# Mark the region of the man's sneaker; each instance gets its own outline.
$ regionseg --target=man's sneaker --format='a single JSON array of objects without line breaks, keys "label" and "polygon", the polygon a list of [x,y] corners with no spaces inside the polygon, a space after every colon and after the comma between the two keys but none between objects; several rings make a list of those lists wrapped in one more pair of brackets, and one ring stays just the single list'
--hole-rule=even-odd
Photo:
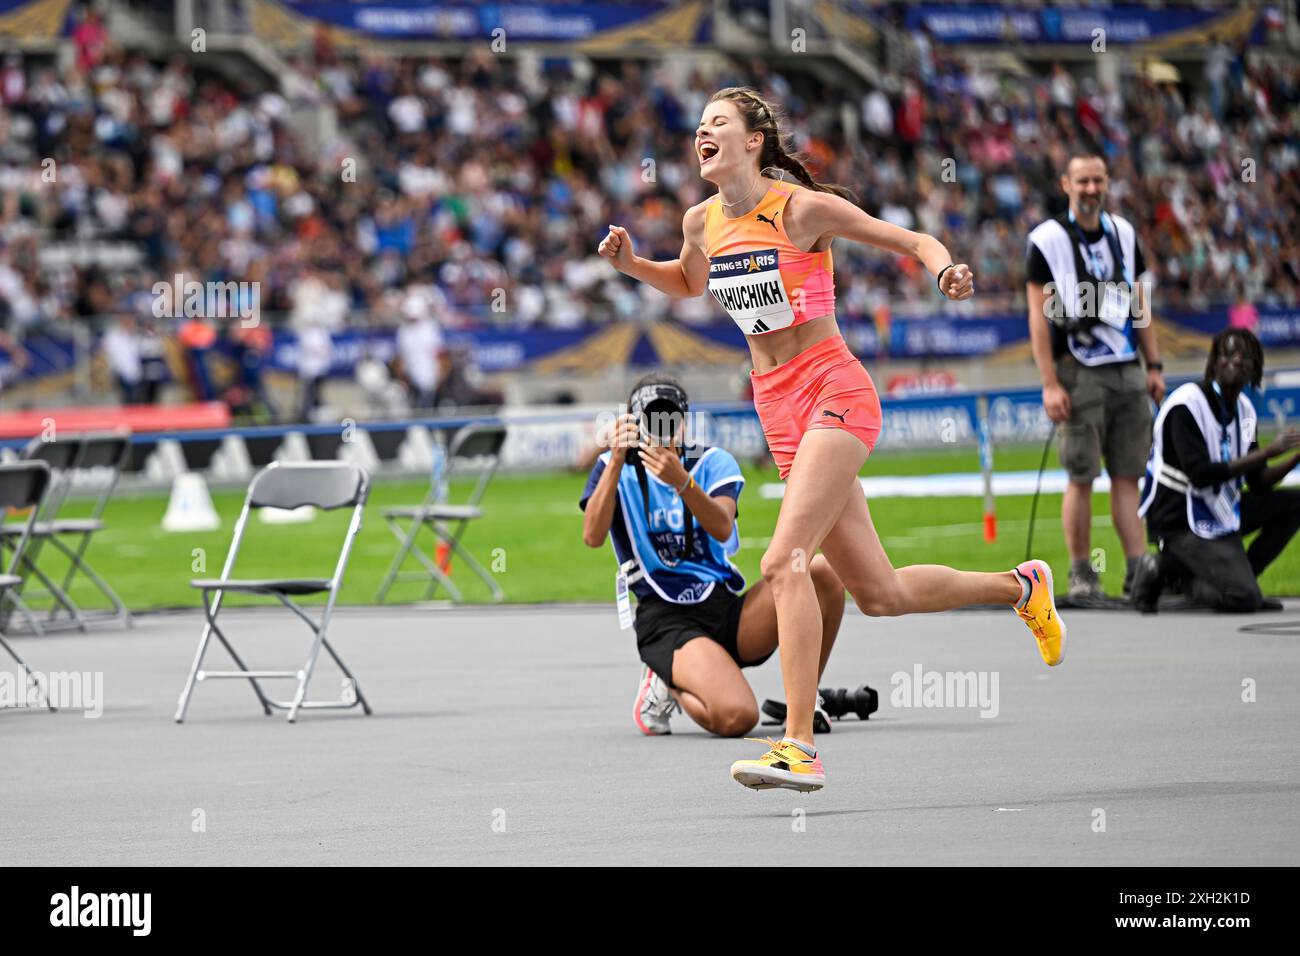
[{"label": "man's sneaker", "polygon": [[736,761],[731,768],[731,775],[737,782],[749,788],[759,790],[779,788],[808,792],[819,790],[825,785],[825,775],[821,761],[816,754],[810,757],[802,748],[787,740],[745,738],[755,742],[769,744],[770,750],[758,759]]},{"label": "man's sneaker", "polygon": [[1148,614],[1156,613],[1159,599],[1163,587],[1161,558],[1157,552],[1147,552],[1140,556],[1135,564],[1130,596],[1134,605],[1141,613]]},{"label": "man's sneaker", "polygon": [[1104,595],[1098,576],[1095,571],[1089,570],[1077,573],[1073,570],[1069,571],[1068,588],[1068,596],[1071,602],[1084,603],[1101,599]]},{"label": "man's sneaker", "polygon": [[1058,613],[1054,602],[1053,581],[1050,567],[1043,561],[1035,559],[1021,563],[1016,570],[1022,579],[1029,583],[1028,594],[1014,608],[1017,614],[1026,624],[1034,635],[1042,658],[1050,666],[1056,666],[1064,659],[1066,628]]},{"label": "man's sneaker", "polygon": [[670,716],[681,709],[664,681],[647,666],[643,663],[640,681],[633,711],[634,721],[638,729],[645,735],[665,735],[671,733]]}]

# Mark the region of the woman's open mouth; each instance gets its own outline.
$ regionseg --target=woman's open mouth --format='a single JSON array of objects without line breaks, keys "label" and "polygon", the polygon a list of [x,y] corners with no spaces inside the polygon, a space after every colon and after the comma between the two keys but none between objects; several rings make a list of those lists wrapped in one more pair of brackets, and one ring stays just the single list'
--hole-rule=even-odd
[{"label": "woman's open mouth", "polygon": [[702,166],[717,155],[719,148],[716,143],[708,142],[703,142],[698,148],[698,154],[700,158],[700,165]]}]

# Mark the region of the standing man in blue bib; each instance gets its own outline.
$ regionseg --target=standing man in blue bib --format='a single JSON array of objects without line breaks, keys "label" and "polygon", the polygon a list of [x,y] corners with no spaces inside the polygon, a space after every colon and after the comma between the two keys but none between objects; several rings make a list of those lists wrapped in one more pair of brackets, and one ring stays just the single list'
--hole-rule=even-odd
[{"label": "standing man in blue bib", "polygon": [[1138,513],[1139,485],[1150,449],[1152,418],[1150,399],[1158,405],[1166,394],[1158,343],[1150,319],[1146,264],[1132,224],[1105,210],[1109,185],[1105,161],[1098,156],[1074,155],[1060,181],[1070,203],[1067,212],[1040,224],[1029,235],[1027,274],[1028,317],[1033,354],[1040,375],[1045,411],[1060,427],[1060,460],[1069,477],[1061,512],[1070,560],[1069,595],[1075,602],[1101,598],[1101,584],[1091,556],[1092,487],[1104,458],[1111,487],[1111,515],[1126,557],[1125,592],[1129,591],[1135,563],[1145,549],[1144,532]]},{"label": "standing man in blue bib", "polygon": [[[1159,552],[1145,554],[1138,564],[1133,587],[1133,602],[1145,613],[1154,612],[1162,589],[1177,580],[1194,603],[1220,611],[1251,612],[1267,607],[1256,578],[1285,549],[1300,528],[1300,490],[1275,488],[1300,461],[1300,431],[1289,429],[1263,450],[1256,440],[1257,411],[1244,392],[1247,385],[1261,386],[1265,358],[1258,339],[1247,329],[1229,329],[1219,333],[1213,341],[1203,380],[1179,386],[1159,411],[1140,509]],[[1257,536],[1247,549],[1242,538],[1258,530]]]},{"label": "standing man in blue bib", "polygon": [[[778,647],[775,602],[763,580],[744,592],[745,579],[728,558],[738,550],[738,499],[745,483],[736,459],[722,448],[687,443],[688,399],[683,387],[669,375],[652,374],[640,379],[629,398],[630,412],[619,416],[605,451],[594,464],[578,505],[584,510],[583,537],[588,547],[599,548],[610,537],[618,565],[615,587],[622,627],[633,625],[629,596],[636,596],[635,631],[643,668],[633,711],[635,725],[647,735],[670,733],[670,716],[680,708],[705,730],[723,736],[742,736],[758,724],[758,704],[740,668],[762,665]],[[792,555],[812,576],[823,620],[820,668],[824,669],[840,625],[845,602],[844,587],[824,557]]]}]

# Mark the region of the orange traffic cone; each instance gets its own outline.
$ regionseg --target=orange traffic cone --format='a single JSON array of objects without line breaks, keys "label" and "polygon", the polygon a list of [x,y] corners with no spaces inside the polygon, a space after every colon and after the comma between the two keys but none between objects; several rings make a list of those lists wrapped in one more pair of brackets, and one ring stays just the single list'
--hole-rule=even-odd
[{"label": "orange traffic cone", "polygon": [[435,559],[438,566],[444,574],[451,575],[451,550],[450,545],[446,542],[440,542],[436,548]]}]

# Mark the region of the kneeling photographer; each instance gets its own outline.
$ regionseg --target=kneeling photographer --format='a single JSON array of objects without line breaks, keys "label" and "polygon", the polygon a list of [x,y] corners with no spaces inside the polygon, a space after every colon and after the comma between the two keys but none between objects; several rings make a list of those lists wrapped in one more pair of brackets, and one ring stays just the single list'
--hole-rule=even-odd
[{"label": "kneeling photographer", "polygon": [[[759,718],[755,697],[740,668],[761,665],[777,649],[777,618],[771,591],[762,580],[744,592],[744,578],[728,559],[740,548],[736,517],[744,479],[736,459],[722,448],[686,443],[689,402],[681,383],[664,374],[650,374],[638,381],[608,440],[609,447],[595,462],[578,505],[584,510],[583,539],[590,548],[602,547],[608,534],[618,563],[616,590],[622,627],[633,625],[629,594],[636,596],[635,631],[643,667],[632,717],[643,734],[669,734],[671,715],[681,708],[706,731],[725,736],[740,736],[752,730]],[[843,584],[819,554],[809,562],[824,625],[820,669],[824,669],[840,625],[845,602]]]},{"label": "kneeling photographer", "polygon": [[[1256,438],[1257,413],[1245,389],[1262,385],[1264,354],[1259,340],[1247,329],[1235,328],[1222,331],[1214,338],[1202,381],[1181,385],[1163,406],[1157,420],[1141,510],[1159,552],[1144,554],[1139,563],[1133,589],[1134,604],[1145,613],[1153,613],[1164,588],[1176,587],[1196,605],[1230,613],[1282,608],[1280,602],[1263,596],[1257,578],[1285,550],[1300,529],[1300,490],[1277,487],[1300,462],[1300,431],[1288,429],[1262,450]],[[1243,538],[1259,531],[1247,548]]]}]

